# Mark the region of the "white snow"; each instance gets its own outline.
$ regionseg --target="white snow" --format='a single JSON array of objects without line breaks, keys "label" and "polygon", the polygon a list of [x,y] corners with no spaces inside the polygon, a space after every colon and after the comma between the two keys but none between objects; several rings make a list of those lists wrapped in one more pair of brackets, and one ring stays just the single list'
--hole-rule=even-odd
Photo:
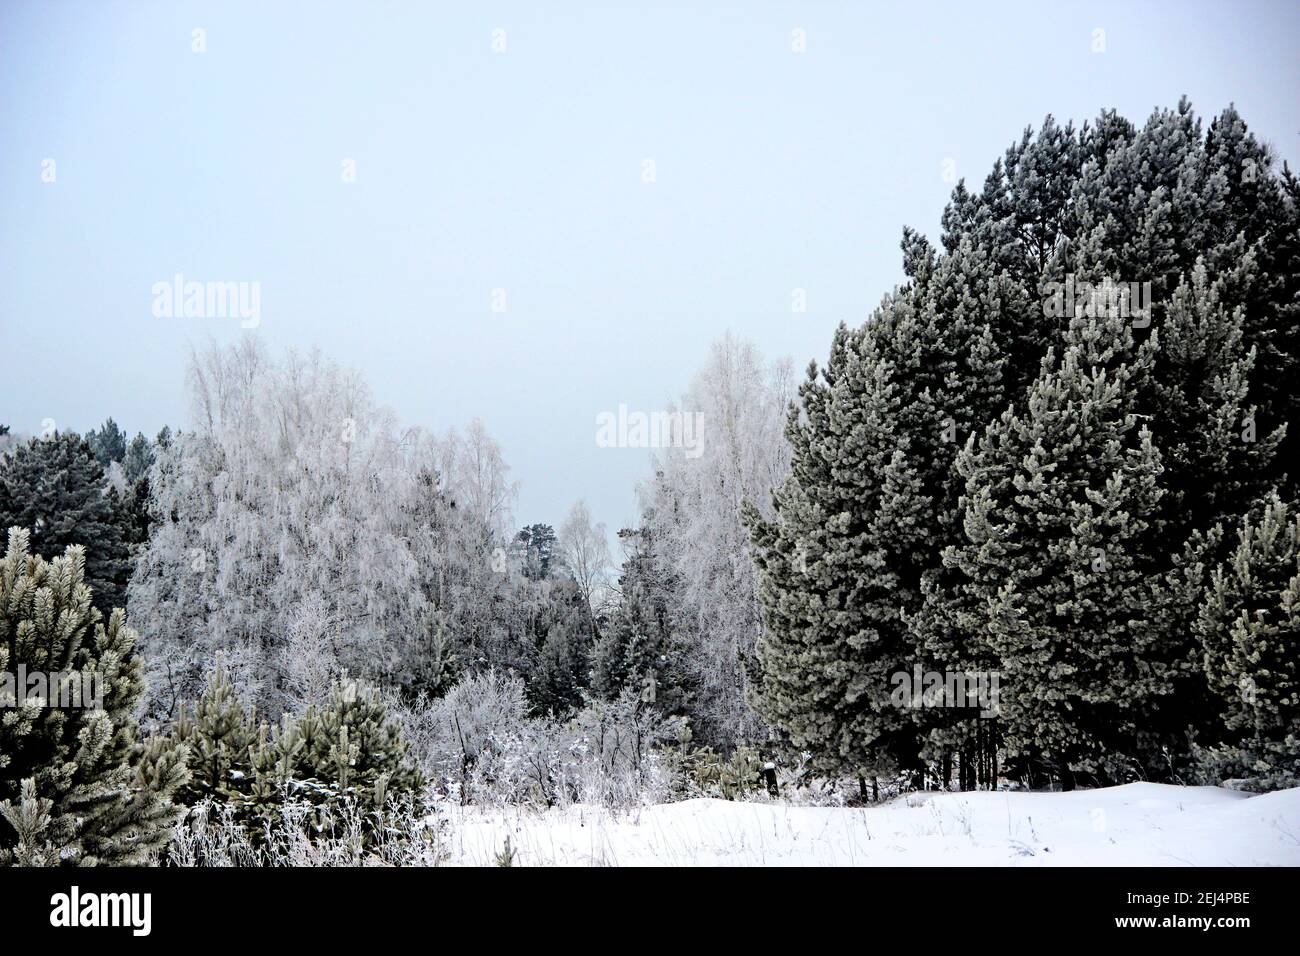
[{"label": "white snow", "polygon": [[1062,793],[989,792],[912,794],[876,807],[842,808],[701,799],[659,805],[618,814],[584,805],[546,811],[451,809],[452,864],[492,865],[509,836],[517,865],[898,865],[1117,866],[1300,865],[1300,788],[1263,795],[1252,795],[1221,788],[1136,783],[1118,787]]}]

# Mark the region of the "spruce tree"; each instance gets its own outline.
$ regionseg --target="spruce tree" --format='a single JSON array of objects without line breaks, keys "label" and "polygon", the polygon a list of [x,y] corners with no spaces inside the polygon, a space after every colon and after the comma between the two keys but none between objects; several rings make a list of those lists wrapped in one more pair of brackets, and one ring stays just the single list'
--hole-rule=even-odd
[{"label": "spruce tree", "polygon": [[529,700],[536,714],[564,715],[580,707],[588,684],[592,663],[592,624],[586,602],[577,584],[568,578],[560,578],[552,582],[546,582],[541,613],[537,615],[537,652],[527,675],[527,689]]},{"label": "spruce tree", "polygon": [[[0,730],[0,863],[62,863],[83,866],[141,864],[168,840],[176,816],[170,797],[185,779],[182,751],[160,748],[147,769],[141,765],[134,711],[143,689],[140,663],[134,653],[135,636],[119,608],[113,611],[105,627],[86,582],[84,550],[74,545],[52,561],[29,553],[28,532],[13,527],[0,571],[0,705],[5,711]],[[46,697],[31,697],[20,676],[40,674],[52,683]],[[74,686],[83,689],[80,701],[69,693]],[[55,676],[63,693],[56,698]]]}]

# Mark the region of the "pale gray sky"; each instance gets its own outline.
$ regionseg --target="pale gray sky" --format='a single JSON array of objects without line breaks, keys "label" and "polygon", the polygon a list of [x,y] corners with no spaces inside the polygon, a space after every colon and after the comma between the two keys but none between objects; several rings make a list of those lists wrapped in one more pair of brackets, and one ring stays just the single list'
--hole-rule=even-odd
[{"label": "pale gray sky", "polygon": [[[1294,166],[1300,149],[1300,4],[1279,3],[1003,4],[936,3],[591,5],[539,4],[328,3],[1,2],[0,34],[0,421],[34,432],[44,417],[83,432],[111,414],[131,433],[184,424],[182,363],[190,343],[241,335],[236,319],[157,319],[150,287],[173,276],[261,283],[261,335],[272,346],[320,347],[329,357],[356,366],[403,422],[441,430],[481,416],[522,483],[517,522],[559,521],[579,496],[612,528],[635,521],[634,482],[646,475],[646,451],[596,447],[595,415],[623,404],[650,411],[680,391],[726,329],[753,340],[766,355],[823,359],[836,322],[860,322],[900,277],[898,242],[904,223],[934,236],[949,189],[944,162],[977,185],[1007,145],[1047,113],[1080,122],[1111,106],[1137,122],[1186,93],[1206,118],[1229,103]],[[793,289],[806,289],[808,312],[791,312]],[[507,311],[492,312],[492,290],[505,289]],[[806,53],[792,52],[793,30],[805,30]],[[343,160],[355,160],[356,182],[342,182]],[[55,159],[55,182],[42,182],[44,160]],[[193,52],[195,28],[205,30],[206,52]],[[644,160],[654,160],[655,182],[643,182]],[[493,52],[494,30],[504,31],[505,52]],[[1104,52],[1094,52],[1094,30],[1104,30]]]}]

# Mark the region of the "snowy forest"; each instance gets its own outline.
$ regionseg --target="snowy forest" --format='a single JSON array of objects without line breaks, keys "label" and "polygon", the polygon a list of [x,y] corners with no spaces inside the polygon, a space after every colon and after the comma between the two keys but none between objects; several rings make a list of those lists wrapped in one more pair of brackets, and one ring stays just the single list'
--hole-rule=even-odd
[{"label": "snowy forest", "polygon": [[[0,862],[27,866],[437,863],[518,863],[525,827],[577,808],[616,820],[703,798],[738,804],[882,808],[937,792],[1043,794],[1147,784],[1222,788],[1249,804],[1300,786],[1300,500],[1295,476],[1300,315],[1300,181],[1231,105],[1203,118],[1185,100],[1134,119],[1109,110],[1078,124],[1046,118],[1014,139],[985,175],[956,182],[934,238],[905,228],[900,245],[904,278],[863,321],[846,318],[815,362],[761,354],[737,329],[694,358],[695,377],[667,412],[701,422],[698,448],[671,444],[647,454],[635,527],[607,528],[584,502],[521,525],[508,454],[477,419],[444,433],[400,424],[343,356],[273,348],[251,330],[236,342],[196,344],[182,370],[188,415],[152,437],[111,416],[86,433],[0,424],[0,672]],[[103,680],[101,707],[59,707],[56,685],[33,696],[23,674]]]}]

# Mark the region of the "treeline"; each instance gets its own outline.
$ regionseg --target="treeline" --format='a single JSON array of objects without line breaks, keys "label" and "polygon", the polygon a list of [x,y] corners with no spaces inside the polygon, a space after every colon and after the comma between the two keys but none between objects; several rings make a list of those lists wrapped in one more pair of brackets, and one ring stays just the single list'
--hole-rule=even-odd
[{"label": "treeline", "polygon": [[84,436],[52,429],[36,439],[20,440],[8,425],[0,425],[0,528],[20,527],[28,530],[34,552],[52,557],[61,554],[70,544],[86,547],[87,579],[95,595],[95,606],[107,617],[113,607],[125,607],[127,586],[133,569],[132,554],[149,538],[149,473],[157,448],[168,445],[171,433],[165,428],[152,442],[140,432],[131,440],[111,417],[100,428],[91,430]]},{"label": "treeline", "polygon": [[[1204,127],[1185,101],[1138,126],[1110,111],[1078,128],[1049,120],[1009,148],[977,192],[959,182],[945,211],[939,248],[909,229],[901,241],[907,283],[889,295],[863,327],[838,329],[826,366],[810,368],[786,427],[794,459],[772,521],[753,514],[765,620],[757,710],[837,773],[911,775],[918,785],[991,786],[1001,775],[1031,785],[1240,778],[1256,789],[1300,784],[1300,648],[1296,634],[1300,522],[1294,475],[1300,294],[1300,187],[1230,107]],[[895,680],[918,667],[923,672],[997,675],[1001,691],[996,716],[954,701],[894,697]]]},{"label": "treeline", "polygon": [[272,357],[252,338],[191,356],[187,379],[193,415],[189,428],[128,442],[113,420],[84,436],[65,431],[9,442],[0,457],[0,517],[11,531],[0,577],[0,654],[5,672],[46,671],[80,681],[99,674],[112,686],[102,709],[64,710],[14,688],[21,719],[0,729],[0,861],[34,864],[339,862],[376,852],[395,861],[429,861],[419,810],[428,792],[462,802],[593,802],[627,805],[706,792],[735,796],[757,785],[756,720],[745,704],[745,683],[759,623],[739,504],[773,484],[787,458],[780,430],[788,374],[730,338],[719,343],[682,403],[715,423],[727,440],[702,457],[667,450],[645,491],[645,522],[619,534],[625,556],[615,573],[605,530],[579,501],[559,523],[512,526],[514,486],[499,448],[477,421],[463,434],[399,430],[355,374],[316,355]]}]

